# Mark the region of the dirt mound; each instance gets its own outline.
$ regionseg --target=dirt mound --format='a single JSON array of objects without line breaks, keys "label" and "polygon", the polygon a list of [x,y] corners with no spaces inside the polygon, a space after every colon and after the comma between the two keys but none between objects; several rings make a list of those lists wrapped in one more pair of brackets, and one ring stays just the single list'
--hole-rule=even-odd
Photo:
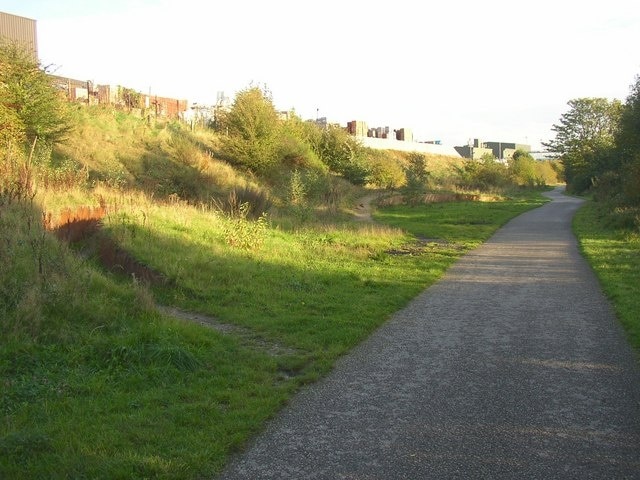
[{"label": "dirt mound", "polygon": [[115,241],[102,231],[102,221],[107,213],[107,206],[92,207],[88,206],[81,206],[74,209],[68,208],[62,209],[55,217],[50,211],[43,216],[43,221],[45,229],[52,232],[56,237],[70,244],[82,246],[85,253],[98,259],[105,268],[113,273],[127,275],[147,284],[165,284],[169,281],[163,274],[140,262],[128,252],[117,245]]}]

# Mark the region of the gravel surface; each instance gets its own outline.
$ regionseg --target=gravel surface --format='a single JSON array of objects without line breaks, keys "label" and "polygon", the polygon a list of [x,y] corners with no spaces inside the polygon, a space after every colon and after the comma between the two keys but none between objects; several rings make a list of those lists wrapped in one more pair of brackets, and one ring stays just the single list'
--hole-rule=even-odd
[{"label": "gravel surface", "polygon": [[579,253],[569,223],[581,202],[555,191],[548,194],[555,201],[517,217],[494,235],[486,244],[463,257],[442,280],[428,289],[337,364],[335,370],[323,380],[303,390],[229,466],[220,479],[400,479],[503,478],[550,479],[640,479],[640,369],[618,323],[591,270]]}]

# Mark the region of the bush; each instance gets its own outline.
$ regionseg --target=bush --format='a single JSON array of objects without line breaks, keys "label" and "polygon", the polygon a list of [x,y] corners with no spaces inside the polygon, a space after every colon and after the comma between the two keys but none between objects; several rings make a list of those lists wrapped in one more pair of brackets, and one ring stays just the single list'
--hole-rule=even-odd
[{"label": "bush", "polygon": [[509,163],[509,169],[514,178],[515,182],[519,185],[531,188],[541,183],[542,181],[537,172],[536,161],[529,153],[517,149]]},{"label": "bush", "polygon": [[369,161],[370,165],[370,171],[368,179],[369,184],[375,187],[391,190],[394,190],[399,188],[406,183],[406,178],[404,169],[398,161],[382,159],[375,157]]},{"label": "bush", "polygon": [[456,184],[458,188],[469,190],[491,191],[506,187],[512,184],[509,172],[506,166],[492,159],[487,158],[482,160],[471,160],[467,161],[460,167],[454,167],[456,174]]},{"label": "bush", "polygon": [[270,210],[272,203],[268,195],[265,191],[249,186],[244,186],[246,187],[233,189],[224,200],[214,200],[213,203],[215,208],[224,213],[234,218],[241,217],[257,219],[262,215]]},{"label": "bush", "polygon": [[344,129],[337,127],[330,127],[323,131],[318,141],[318,144],[314,147],[321,160],[334,172],[341,175],[355,185],[365,185],[371,172],[371,167],[367,161],[364,148],[355,138],[348,134]]},{"label": "bush", "polygon": [[238,93],[231,109],[224,119],[224,124],[227,134],[222,141],[223,154],[233,161],[256,172],[263,172],[272,167],[278,161],[278,118],[277,113],[267,92],[257,87],[251,87]]},{"label": "bush", "polygon": [[427,188],[430,174],[427,170],[427,166],[425,156],[416,152],[414,152],[409,155],[408,164],[405,170],[406,182],[405,189],[406,193],[412,195],[424,193]]},{"label": "bush", "polygon": [[239,207],[237,212],[228,219],[227,223],[223,228],[224,237],[228,245],[245,250],[258,250],[263,244],[267,234],[267,221],[266,214],[261,214],[257,220],[251,221],[248,217],[250,207],[248,203],[242,203]]}]

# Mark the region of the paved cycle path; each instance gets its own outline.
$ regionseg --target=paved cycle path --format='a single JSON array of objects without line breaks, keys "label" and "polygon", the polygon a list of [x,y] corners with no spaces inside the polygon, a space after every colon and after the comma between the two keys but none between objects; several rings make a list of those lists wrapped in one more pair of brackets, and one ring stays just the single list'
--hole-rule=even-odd
[{"label": "paved cycle path", "polygon": [[497,232],[486,244],[464,256],[440,281],[429,288],[338,363],[331,375],[297,395],[242,455],[235,457],[220,479],[448,479],[452,478],[601,479],[640,479],[640,373],[638,363],[591,270],[580,255],[569,225],[581,202],[555,191],[548,194],[554,201],[518,217]]}]

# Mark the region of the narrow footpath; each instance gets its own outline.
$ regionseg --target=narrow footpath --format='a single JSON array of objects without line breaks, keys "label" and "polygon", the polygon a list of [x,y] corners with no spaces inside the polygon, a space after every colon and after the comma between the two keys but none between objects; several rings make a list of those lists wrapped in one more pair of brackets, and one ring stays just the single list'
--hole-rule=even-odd
[{"label": "narrow footpath", "polygon": [[484,245],[463,257],[439,282],[429,288],[338,363],[329,377],[303,390],[229,466],[219,479],[363,479],[640,479],[640,371],[638,363],[591,269],[580,255],[570,227],[571,219],[582,201],[562,195],[558,190],[548,194],[554,200],[509,222]]}]

